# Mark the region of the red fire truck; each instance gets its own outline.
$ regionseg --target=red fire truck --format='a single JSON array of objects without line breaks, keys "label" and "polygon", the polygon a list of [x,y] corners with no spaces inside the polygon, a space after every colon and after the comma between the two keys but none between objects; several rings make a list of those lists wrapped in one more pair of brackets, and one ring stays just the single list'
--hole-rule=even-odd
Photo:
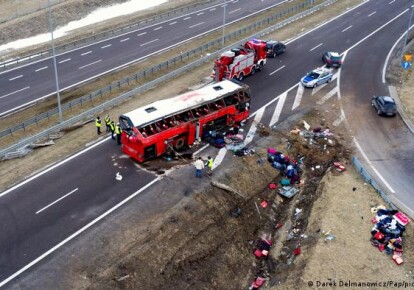
[{"label": "red fire truck", "polygon": [[179,150],[192,144],[203,136],[203,132],[212,122],[216,125],[230,126],[247,118],[249,114],[250,91],[247,85],[234,81],[224,80],[217,83],[211,84],[200,89],[171,98],[154,102],[146,106],[142,107],[120,116],[120,125],[122,129],[122,149],[124,153],[141,162],[157,157],[171,150]]},{"label": "red fire truck", "polygon": [[239,48],[234,48],[221,54],[219,59],[215,60],[213,72],[211,77],[219,81],[223,79],[238,79],[240,82],[246,75],[253,75],[257,71],[261,71],[266,63],[267,54],[266,51],[266,43],[267,42],[255,39],[251,39]]}]

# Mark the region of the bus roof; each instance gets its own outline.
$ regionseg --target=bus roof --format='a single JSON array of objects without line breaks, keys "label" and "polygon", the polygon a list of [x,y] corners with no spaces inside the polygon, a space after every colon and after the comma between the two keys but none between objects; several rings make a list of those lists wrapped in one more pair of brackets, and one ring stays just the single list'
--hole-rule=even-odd
[{"label": "bus roof", "polygon": [[193,108],[205,103],[218,99],[222,96],[240,89],[244,87],[228,80],[223,81],[206,86],[197,90],[188,92],[175,97],[154,102],[125,114],[122,116],[129,118],[134,127],[138,127],[171,115],[188,110],[188,109]]}]

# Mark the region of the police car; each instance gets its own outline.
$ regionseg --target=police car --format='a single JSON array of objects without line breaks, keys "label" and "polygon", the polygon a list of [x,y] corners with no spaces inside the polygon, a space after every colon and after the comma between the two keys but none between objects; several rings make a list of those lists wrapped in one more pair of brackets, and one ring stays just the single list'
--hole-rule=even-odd
[{"label": "police car", "polygon": [[301,79],[301,83],[306,87],[310,87],[314,88],[321,84],[330,82],[332,80],[333,76],[332,71],[326,68],[317,68],[308,73],[308,74]]}]

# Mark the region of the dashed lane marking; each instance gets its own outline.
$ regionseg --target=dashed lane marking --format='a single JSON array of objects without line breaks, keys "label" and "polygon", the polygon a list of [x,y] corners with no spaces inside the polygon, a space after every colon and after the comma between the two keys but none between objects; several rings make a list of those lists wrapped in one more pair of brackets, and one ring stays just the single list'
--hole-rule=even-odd
[{"label": "dashed lane marking", "polygon": [[154,39],[148,42],[142,44],[139,46],[144,46],[157,41],[160,39],[156,38],[158,39]]},{"label": "dashed lane marking", "polygon": [[44,70],[48,68],[48,66],[46,66],[35,70],[35,72],[38,72]]},{"label": "dashed lane marking", "polygon": [[103,60],[100,60],[93,62],[83,66],[79,67],[79,69],[82,69],[89,66],[93,65],[102,61]]},{"label": "dashed lane marking", "polygon": [[201,23],[198,23],[194,25],[187,27],[189,28],[193,28],[201,25],[205,23],[203,22],[199,22]]},{"label": "dashed lane marking", "polygon": [[71,58],[69,58],[58,62],[59,64],[64,63],[71,60]]},{"label": "dashed lane marking", "polygon": [[20,75],[9,79],[9,81],[14,81],[12,80],[18,79],[24,76],[22,75]]},{"label": "dashed lane marking", "polygon": [[18,90],[2,96],[0,96],[0,99],[4,98],[19,92],[26,90],[30,88],[30,86],[28,86],[24,88]]}]

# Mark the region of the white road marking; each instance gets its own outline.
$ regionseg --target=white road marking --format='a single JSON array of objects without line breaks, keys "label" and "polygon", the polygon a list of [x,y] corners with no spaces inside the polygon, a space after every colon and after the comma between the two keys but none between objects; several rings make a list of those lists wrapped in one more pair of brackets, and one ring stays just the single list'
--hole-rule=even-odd
[{"label": "white road marking", "polygon": [[87,51],[89,52],[82,53],[81,56],[87,55],[93,52],[91,51]]},{"label": "white road marking", "polygon": [[169,25],[173,25],[177,23],[177,21],[176,21],[169,23]]},{"label": "white road marking", "polygon": [[155,31],[163,28],[164,27],[160,26],[159,27],[152,29]]},{"label": "white road marking", "polygon": [[283,65],[283,66],[277,69],[268,75],[270,76],[277,72],[285,67],[285,65]]},{"label": "white road marking", "polygon": [[146,34],[148,32],[144,32],[137,34],[137,36],[141,36]]},{"label": "white road marking", "polygon": [[199,26],[205,23],[203,22],[201,22],[194,25],[188,27],[190,28],[193,28],[197,26]]},{"label": "white road marking", "polygon": [[231,14],[236,12],[242,9],[240,8],[238,8],[238,9],[230,11],[228,14]]},{"label": "white road marking", "polygon": [[101,49],[102,49],[112,46],[112,44],[107,44],[109,45],[102,46]]},{"label": "white road marking", "polygon": [[319,47],[323,45],[323,43],[321,43],[311,49],[309,50],[312,51]]},{"label": "white road marking", "polygon": [[36,214],[37,214],[43,211],[51,206],[55,204],[61,200],[65,198],[78,190],[78,188],[77,188],[73,190],[60,198],[53,202],[41,209],[36,212]]},{"label": "white road marking", "polygon": [[183,18],[183,20],[187,20],[192,18],[190,17],[185,17],[187,18]]},{"label": "white road marking", "polygon": [[48,68],[48,66],[46,66],[35,70],[35,72],[41,71]]},{"label": "white road marking", "polygon": [[349,26],[346,28],[341,31],[344,32],[353,27],[352,26],[351,24],[350,26]]},{"label": "white road marking", "polygon": [[344,111],[342,110],[341,110],[339,118],[337,119],[333,122],[333,126],[339,126],[345,119]]},{"label": "white road marking", "polygon": [[213,170],[219,166],[222,162],[223,161],[226,154],[228,150],[224,147],[219,150],[219,151],[213,162],[212,170]]},{"label": "white road marking", "polygon": [[208,11],[213,11],[217,9],[215,8],[213,8]]},{"label": "white road marking", "polygon": [[391,4],[395,2],[395,0],[392,0],[392,1],[388,3]]},{"label": "white road marking", "polygon": [[76,237],[91,227],[95,224],[103,219],[132,199],[134,198],[153,184],[160,180],[160,177],[157,178],[150,182],[134,193],[98,217],[90,222],[86,225],[62,241],[28,264],[10,276],[6,279],[0,282],[0,288],[6,284],[30,268],[39,262]]},{"label": "white road marking", "polygon": [[377,12],[375,11],[370,14],[367,16],[369,17],[375,14]]},{"label": "white road marking", "polygon": [[301,101],[304,91],[304,86],[301,84],[299,84],[298,87],[294,102],[292,108],[292,110],[294,110],[300,105]]},{"label": "white road marking", "polygon": [[66,62],[71,60],[71,58],[69,58],[58,62],[59,64],[62,63]]},{"label": "white road marking", "polygon": [[18,90],[2,96],[0,96],[0,100],[1,99],[14,94],[28,89],[31,87],[29,86],[26,87]]},{"label": "white road marking", "polygon": [[199,16],[205,14],[203,13],[205,12],[201,12],[195,15]]},{"label": "white road marking", "polygon": [[323,104],[338,92],[338,88],[336,87],[335,87],[323,97],[319,100],[318,99],[317,104],[321,105]]},{"label": "white road marking", "polygon": [[82,69],[89,66],[93,65],[102,61],[103,60],[100,60],[93,62],[83,66],[79,67],[79,69]]},{"label": "white road marking", "polygon": [[355,137],[353,137],[353,141],[363,157],[370,166],[375,173],[383,183],[389,190],[392,194],[395,194],[395,192],[393,189],[387,182],[384,178],[373,165],[369,159],[368,158],[368,157],[362,149]]},{"label": "white road marking", "polygon": [[270,122],[269,125],[270,126],[272,126],[278,121],[283,107],[287,96],[287,92],[285,92],[280,95],[279,100],[277,104],[274,112]]},{"label": "white road marking", "polygon": [[120,42],[124,42],[129,40],[131,38],[127,38],[120,40]]},{"label": "white road marking", "polygon": [[20,75],[9,79],[9,81],[10,81],[21,78],[22,77],[24,76],[22,75]]},{"label": "white road marking", "polygon": [[255,117],[253,122],[248,132],[244,141],[243,142],[244,146],[247,146],[253,139],[257,130],[257,126],[260,122],[262,118],[266,108],[264,105],[262,108],[255,112]]},{"label": "white road marking", "polygon": [[152,40],[148,42],[142,44],[139,46],[144,46],[151,43],[158,41],[159,39],[158,38],[153,40]]},{"label": "white road marking", "polygon": [[319,85],[315,88],[312,89],[312,91],[311,95],[313,95],[320,91],[321,90],[327,85],[327,83],[323,83],[325,84]]},{"label": "white road marking", "polygon": [[197,154],[202,151],[210,145],[208,144],[205,145],[195,152],[193,154],[193,156],[199,155]]}]

